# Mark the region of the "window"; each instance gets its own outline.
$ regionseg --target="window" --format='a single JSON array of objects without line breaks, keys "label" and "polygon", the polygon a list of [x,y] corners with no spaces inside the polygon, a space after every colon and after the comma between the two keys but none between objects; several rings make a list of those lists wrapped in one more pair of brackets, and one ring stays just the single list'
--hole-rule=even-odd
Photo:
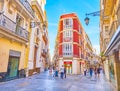
[{"label": "window", "polygon": [[68,43],[64,43],[66,44],[63,44],[63,55],[66,56],[72,56],[72,44]]},{"label": "window", "polygon": [[64,25],[64,29],[71,28],[72,28],[73,24],[72,18],[67,18],[68,19],[64,19],[63,23],[64,24],[63,27]]},{"label": "window", "polygon": [[79,33],[82,34],[82,29],[79,25]]},{"label": "window", "polygon": [[82,45],[82,40],[81,41],[80,39],[79,44]]},{"label": "window", "polygon": [[39,28],[37,28],[37,35],[39,35]]},{"label": "window", "polygon": [[23,27],[22,26],[24,25],[24,21],[23,17],[22,17],[18,14],[17,13],[16,21],[16,25]]},{"label": "window", "polygon": [[69,25],[69,19],[66,19],[65,24],[65,25]]},{"label": "window", "polygon": [[108,26],[105,26],[105,31],[107,32],[109,28]]},{"label": "window", "polygon": [[66,42],[71,42],[72,40],[72,30],[65,30],[63,33],[63,41]]}]

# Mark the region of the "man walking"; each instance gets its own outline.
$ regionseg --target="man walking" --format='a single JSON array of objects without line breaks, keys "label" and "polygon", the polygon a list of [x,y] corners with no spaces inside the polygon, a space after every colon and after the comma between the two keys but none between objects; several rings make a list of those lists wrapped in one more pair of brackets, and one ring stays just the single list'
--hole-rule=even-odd
[{"label": "man walking", "polygon": [[84,66],[84,76],[86,76],[86,72],[87,70]]},{"label": "man walking", "polygon": [[62,67],[60,69],[61,79],[63,79],[64,72],[64,68],[62,64]]},{"label": "man walking", "polygon": [[66,79],[66,67],[64,67],[64,73]]},{"label": "man walking", "polygon": [[97,69],[98,79],[100,79],[100,65]]}]

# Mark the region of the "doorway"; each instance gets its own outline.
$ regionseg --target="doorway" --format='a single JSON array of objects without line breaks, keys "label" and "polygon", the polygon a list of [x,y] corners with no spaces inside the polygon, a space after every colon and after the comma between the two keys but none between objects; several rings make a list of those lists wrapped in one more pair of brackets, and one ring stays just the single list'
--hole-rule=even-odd
[{"label": "doorway", "polygon": [[18,73],[19,61],[19,57],[14,57],[10,56],[9,59],[7,73],[7,79],[16,78],[18,77]]},{"label": "doorway", "polygon": [[34,48],[34,61],[33,68],[34,66],[33,71],[33,72],[37,72],[36,69],[36,63],[37,53],[38,47],[36,45]]}]

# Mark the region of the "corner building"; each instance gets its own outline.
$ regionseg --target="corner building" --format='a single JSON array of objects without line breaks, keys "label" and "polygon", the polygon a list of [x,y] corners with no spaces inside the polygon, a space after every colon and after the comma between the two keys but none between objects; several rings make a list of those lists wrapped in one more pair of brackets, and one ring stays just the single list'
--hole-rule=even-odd
[{"label": "corner building", "polygon": [[82,71],[84,64],[84,44],[83,29],[81,24],[76,14],[75,13],[71,13],[69,14],[65,14],[60,16],[60,18],[58,30],[58,34],[59,38],[58,42],[59,42],[58,46],[59,56],[58,55],[59,59],[59,69],[63,65],[65,66],[67,70],[67,74],[78,74]]}]

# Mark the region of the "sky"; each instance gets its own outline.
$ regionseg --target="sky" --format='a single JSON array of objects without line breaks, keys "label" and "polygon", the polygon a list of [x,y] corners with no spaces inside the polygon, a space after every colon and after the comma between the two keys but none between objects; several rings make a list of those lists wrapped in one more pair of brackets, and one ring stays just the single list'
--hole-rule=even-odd
[{"label": "sky", "polygon": [[84,21],[84,20],[86,16],[86,15],[84,14],[89,13],[95,12],[100,10],[100,3],[99,5],[100,1],[98,0],[46,0],[46,5],[45,7],[47,15],[48,23],[48,33],[50,45],[50,55],[53,56],[54,52],[55,45],[55,41],[58,29],[58,24],[60,17],[62,14],[71,13],[76,13],[80,21],[81,22],[84,29],[88,35],[92,44],[93,48],[95,48],[97,53],[99,53],[99,48],[100,50],[99,45],[99,16],[88,16],[90,19],[89,25],[87,26]]}]

